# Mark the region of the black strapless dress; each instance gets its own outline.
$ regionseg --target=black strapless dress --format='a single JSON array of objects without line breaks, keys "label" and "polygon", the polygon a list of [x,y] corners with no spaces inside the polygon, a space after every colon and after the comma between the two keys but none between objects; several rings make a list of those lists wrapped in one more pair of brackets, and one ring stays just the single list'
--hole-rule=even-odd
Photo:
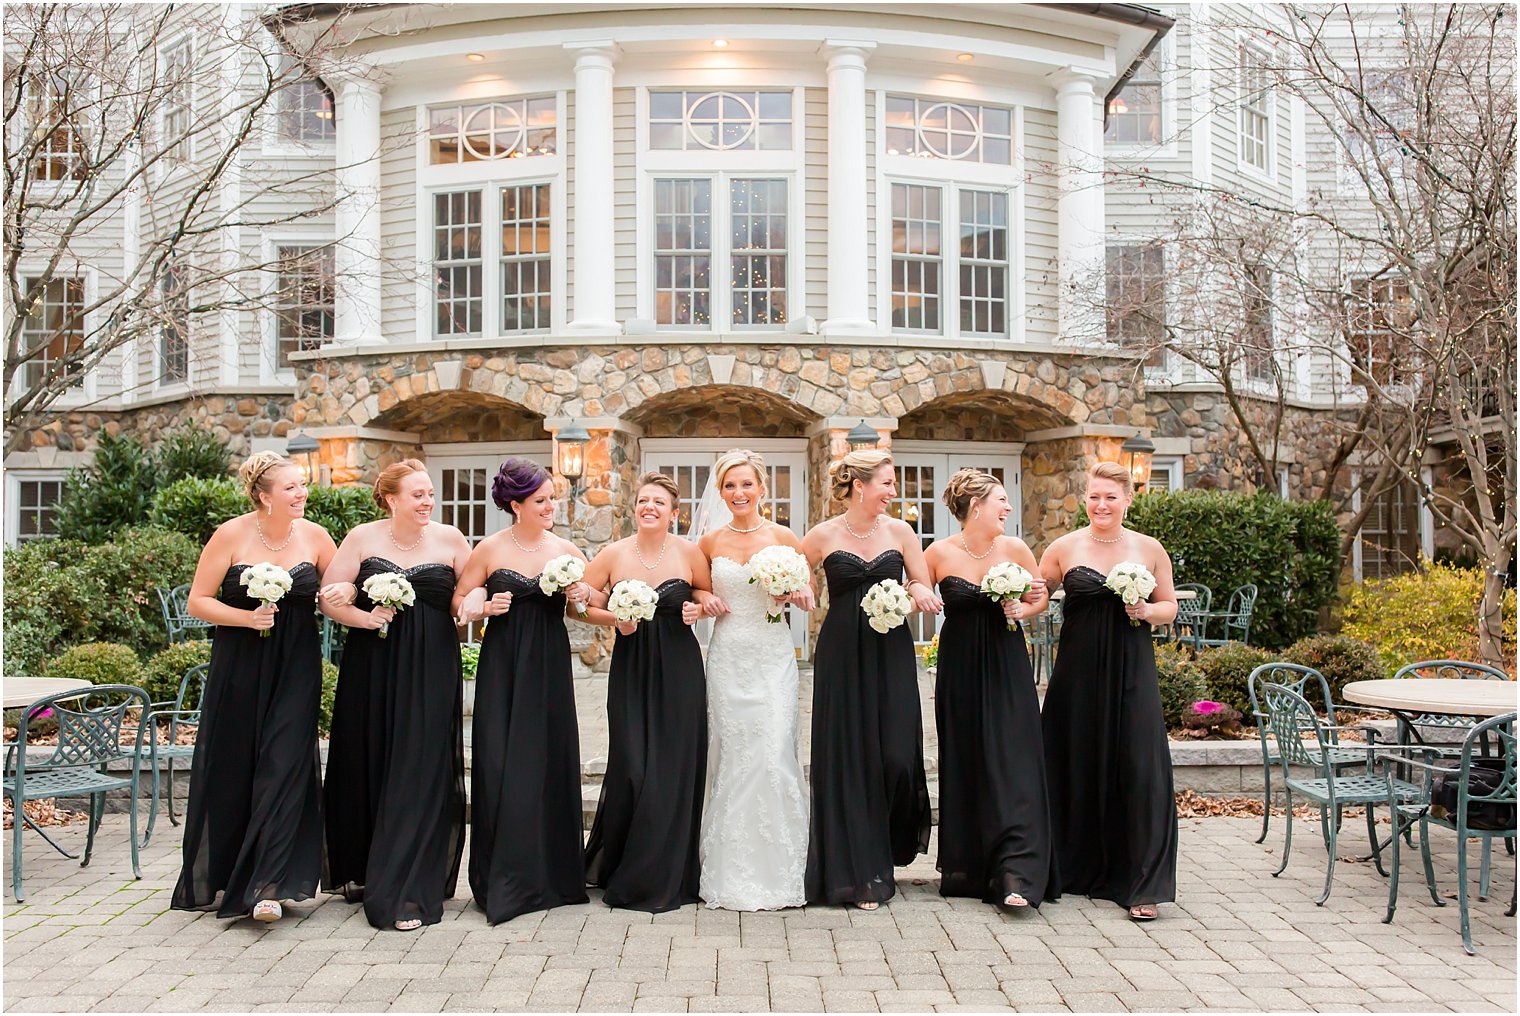
[{"label": "black strapless dress", "polygon": [[502,568],[487,579],[487,595],[510,591],[513,597],[510,611],[489,621],[481,648],[477,677],[472,741],[470,885],[475,899],[493,925],[523,914],[586,901],[578,728],[563,594],[544,595],[536,579]]},{"label": "black strapless dress", "polygon": [[822,562],[828,581],[829,608],[818,638],[814,664],[811,779],[812,801],[806,893],[809,902],[887,901],[895,894],[894,865],[906,865],[927,848],[932,817],[923,762],[921,715],[912,637],[906,624],[881,635],[870,628],[860,603],[871,586],[884,579],[902,580],[903,555],[891,549],[869,562],[847,551],[834,551]]},{"label": "black strapless dress", "polygon": [[940,796],[938,854],[942,896],[972,897],[1000,905],[1010,892],[1021,894],[1033,907],[1054,896],[1047,893],[1051,851],[1040,710],[1034,679],[1021,630],[1009,631],[1000,605],[982,593],[978,584],[952,575],[939,584],[945,607],[936,677],[936,719],[938,731]]},{"label": "black strapless dress", "polygon": [[604,887],[604,901],[610,906],[659,913],[700,901],[699,836],[708,751],[705,673],[699,645],[690,627],[681,621],[681,607],[692,595],[687,581],[672,578],[657,586],[658,604],[654,619],[639,624],[633,635],[616,637],[608,681],[609,754],[600,798],[586,847],[586,878],[589,884]]},{"label": "black strapless dress", "polygon": [[1078,566],[1065,572],[1064,618],[1058,653],[1044,705],[1043,729],[1055,858],[1051,890],[1109,900],[1125,907],[1173,901],[1176,890],[1177,823],[1170,756],[1149,625],[1132,626],[1120,598],[1104,586],[1105,576],[1088,566]]},{"label": "black strapless dress", "polygon": [[[316,724],[321,694],[321,653],[314,608],[320,580],[315,566],[304,561],[290,570],[292,588],[279,602],[275,623],[267,637],[249,627],[219,626],[215,629],[184,825],[182,871],[172,897],[172,907],[183,910],[217,910],[217,917],[243,917],[261,900],[305,900],[315,895],[322,868],[322,821]],[[225,576],[219,598],[229,606],[252,610],[259,606],[239,583],[246,564],[237,564]]]},{"label": "black strapless dress", "polygon": [[384,639],[373,629],[349,630],[335,699],[325,786],[327,858],[323,887],[355,901],[362,898],[367,919],[375,928],[390,929],[399,921],[440,922],[444,900],[454,895],[463,846],[465,807],[463,779],[462,692],[458,634],[450,611],[456,573],[448,563],[427,563],[403,569],[386,559],[371,556],[360,563],[356,606],[366,611],[375,605],[363,591],[364,581],[377,574],[397,571],[405,576],[417,594],[414,605],[398,611]]}]

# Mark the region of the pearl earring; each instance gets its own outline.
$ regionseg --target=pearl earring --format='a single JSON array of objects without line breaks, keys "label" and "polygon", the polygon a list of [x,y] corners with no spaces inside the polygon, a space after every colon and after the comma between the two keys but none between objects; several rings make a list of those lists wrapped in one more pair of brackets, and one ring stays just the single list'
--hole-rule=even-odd
[{"label": "pearl earring", "polygon": [[267,506],[267,514],[272,517],[272,503]]}]

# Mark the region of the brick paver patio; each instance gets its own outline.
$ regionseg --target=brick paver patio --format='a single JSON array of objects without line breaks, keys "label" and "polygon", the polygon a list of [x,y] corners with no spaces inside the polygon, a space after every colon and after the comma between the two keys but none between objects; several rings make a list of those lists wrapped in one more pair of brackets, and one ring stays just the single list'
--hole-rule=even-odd
[{"label": "brick paver patio", "polygon": [[[1385,884],[1369,863],[1338,864],[1335,893],[1325,908],[1314,907],[1324,855],[1314,822],[1300,824],[1292,864],[1280,880],[1268,877],[1280,850],[1279,825],[1266,845],[1252,844],[1258,820],[1219,818],[1182,820],[1179,904],[1162,908],[1163,920],[1136,926],[1115,906],[1074,898],[1013,917],[972,901],[945,902],[937,894],[930,858],[898,872],[904,891],[875,914],[834,906],[745,915],[689,907],[660,916],[610,910],[596,901],[489,927],[463,884],[440,924],[416,933],[376,932],[359,909],[330,896],[296,905],[273,927],[168,910],[178,869],[179,831],[162,820],[144,856],[142,882],[129,877],[125,816],[109,815],[91,867],[56,856],[29,831],[26,842],[28,901],[4,906],[4,995],[6,1011],[469,1011],[473,1010],[718,1012],[729,1011],[1105,1011],[1152,1010],[1515,1011],[1516,927],[1503,913],[1513,887],[1513,862],[1499,850],[1492,898],[1475,906],[1476,958],[1462,951],[1455,904],[1439,910],[1430,903],[1414,864],[1394,924],[1381,924]],[[1452,840],[1444,836],[1440,848],[1445,886],[1451,887]],[[83,845],[83,826],[60,830],[66,845]]]}]

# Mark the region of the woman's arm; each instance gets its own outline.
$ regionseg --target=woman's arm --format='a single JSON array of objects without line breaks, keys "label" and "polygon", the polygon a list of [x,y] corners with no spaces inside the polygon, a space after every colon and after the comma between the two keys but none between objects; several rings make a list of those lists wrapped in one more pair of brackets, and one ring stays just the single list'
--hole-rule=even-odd
[{"label": "woman's arm", "polygon": [[[809,558],[808,584],[805,588],[785,598],[786,602],[806,612],[810,612],[816,608],[816,596],[813,586],[813,571],[816,566]],[[807,557],[807,552],[802,541],[789,528],[778,525],[781,543],[793,549]]]},{"label": "woman's arm", "polygon": [[1042,577],[1034,555],[1025,542],[1015,537],[1004,537],[1008,542],[1008,557],[1012,562],[1025,568],[1034,578],[1031,588],[1016,600],[1002,602],[1005,615],[1009,620],[1028,620],[1037,616],[1047,608],[1049,599],[1046,580]]},{"label": "woman's arm", "polygon": [[1039,574],[1045,579],[1047,595],[1062,583],[1064,572],[1061,564],[1064,536],[1054,541],[1045,551],[1039,562]]},{"label": "woman's arm", "polygon": [[617,544],[612,544],[602,548],[591,560],[587,567],[584,582],[592,591],[587,613],[581,620],[596,625],[617,627],[618,623],[613,614],[605,608],[610,595],[611,575],[617,552]]},{"label": "woman's arm", "polygon": [[[366,611],[351,603],[339,605],[323,602],[319,601],[322,612],[335,621],[353,629],[375,630],[394,618],[395,610],[387,607],[379,607]],[[336,552],[324,578],[330,574],[335,582],[353,583],[356,579],[362,559],[366,534],[358,527],[350,532]]]},{"label": "woman's arm", "polygon": [[215,625],[247,627],[262,630],[272,628],[277,607],[259,607],[253,611],[224,604],[217,596],[229,568],[235,563],[231,559],[232,551],[237,542],[234,532],[240,521],[235,518],[219,526],[200,555],[187,600],[187,610],[194,617]]},{"label": "woman's arm", "polygon": [[1172,566],[1169,555],[1162,544],[1153,538],[1146,537],[1148,550],[1152,557],[1151,568],[1157,584],[1148,600],[1126,608],[1126,613],[1132,618],[1157,626],[1167,625],[1175,620],[1178,608],[1174,586]]},{"label": "woman's arm", "polygon": [[933,591],[932,578],[917,533],[906,523],[892,519],[898,540],[898,545],[903,555],[907,580],[906,589],[913,601],[915,610],[922,613],[937,614],[942,610],[942,601]]}]

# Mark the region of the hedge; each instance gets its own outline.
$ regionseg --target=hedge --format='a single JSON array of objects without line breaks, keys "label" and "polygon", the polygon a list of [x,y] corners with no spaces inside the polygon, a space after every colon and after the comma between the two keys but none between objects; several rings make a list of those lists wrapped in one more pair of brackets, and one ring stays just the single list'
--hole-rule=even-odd
[{"label": "hedge", "polygon": [[[1479,660],[1478,612],[1483,590],[1483,570],[1433,562],[1424,569],[1387,579],[1358,583],[1350,588],[1343,616],[1343,633],[1373,644],[1385,668],[1390,671],[1410,663],[1431,659]],[[1505,659],[1513,662],[1516,648],[1516,591],[1506,591],[1503,615]]]},{"label": "hedge", "polygon": [[1198,655],[1197,662],[1205,677],[1211,699],[1231,706],[1253,723],[1249,691],[1249,675],[1257,667],[1277,660],[1277,655],[1258,648],[1239,643],[1231,643],[1223,646],[1207,649]]},{"label": "hedge", "polygon": [[[168,647],[150,658],[144,667],[143,684],[153,702],[171,702],[176,700],[181,682],[187,672],[197,665],[209,663],[211,655],[211,641],[206,639],[191,639]],[[189,703],[186,708],[195,708],[196,703]]]},{"label": "hedge", "polygon": [[203,544],[209,541],[216,528],[224,522],[249,510],[252,505],[234,480],[227,478],[186,477],[159,489],[154,497],[151,514],[153,524],[185,534]]},{"label": "hedge", "polygon": [[92,642],[71,647],[49,663],[46,672],[48,676],[87,680],[94,685],[122,684],[142,686],[143,668],[135,652],[128,646],[106,642]]},{"label": "hedge", "polygon": [[1173,644],[1162,643],[1155,646],[1155,657],[1164,719],[1168,727],[1180,727],[1183,717],[1195,702],[1208,698],[1209,691],[1203,670],[1188,651]]}]

